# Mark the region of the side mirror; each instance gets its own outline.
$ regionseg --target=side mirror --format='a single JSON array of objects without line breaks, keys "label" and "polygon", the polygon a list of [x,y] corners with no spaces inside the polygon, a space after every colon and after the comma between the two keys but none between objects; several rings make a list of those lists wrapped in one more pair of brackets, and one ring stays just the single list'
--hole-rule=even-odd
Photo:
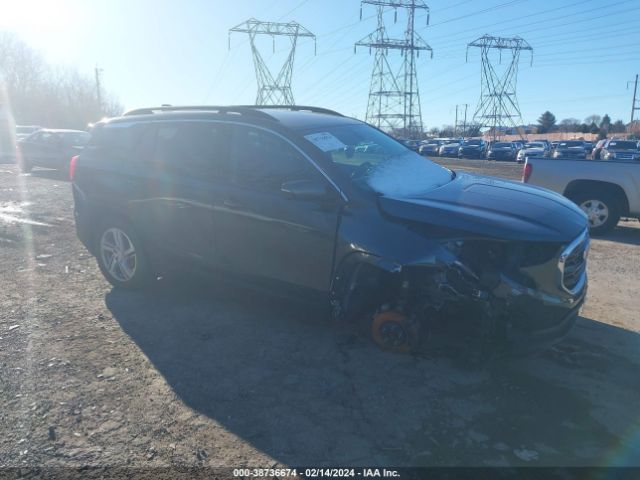
[{"label": "side mirror", "polygon": [[320,180],[313,179],[313,180],[305,179],[307,180],[295,180],[284,182],[281,186],[281,191],[289,197],[301,199],[314,200],[328,199],[331,196],[326,184]]}]

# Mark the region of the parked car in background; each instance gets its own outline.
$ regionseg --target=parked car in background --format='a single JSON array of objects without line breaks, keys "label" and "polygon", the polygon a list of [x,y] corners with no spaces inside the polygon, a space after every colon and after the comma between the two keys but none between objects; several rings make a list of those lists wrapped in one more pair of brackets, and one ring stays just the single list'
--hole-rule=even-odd
[{"label": "parked car in background", "polygon": [[508,160],[512,161],[516,160],[516,152],[515,147],[512,142],[494,142],[489,148],[486,155],[487,159],[492,160]]},{"label": "parked car in background", "polygon": [[524,146],[525,142],[519,141],[515,141],[511,143],[513,143],[516,150],[516,155]]},{"label": "parked car in background", "polygon": [[640,160],[640,151],[636,142],[634,141],[630,141],[611,139],[606,142],[603,146],[600,155],[601,159],[606,160]]},{"label": "parked car in background", "polygon": [[621,216],[640,218],[640,163],[628,161],[614,160],[605,161],[601,160],[588,161],[569,159],[561,161],[542,158],[529,158],[524,166],[523,175],[524,182],[550,189],[565,196],[576,203],[588,217],[589,227],[593,235],[605,234],[616,226]]},{"label": "parked car in background", "polygon": [[546,144],[542,142],[530,142],[525,144],[523,148],[518,152],[517,156],[517,160],[519,163],[523,163],[527,157],[547,157],[551,154]]},{"label": "parked car in background", "polygon": [[592,150],[591,155],[591,159],[598,160],[601,158],[601,152],[604,145],[607,141],[609,139],[600,139],[595,145]]},{"label": "parked car in background", "polygon": [[594,146],[593,142],[589,142],[585,141],[584,144],[585,151],[587,156],[591,156],[592,150],[593,150]]},{"label": "parked car in background", "polygon": [[419,151],[420,142],[416,140],[408,139],[400,139],[399,141],[404,144],[407,148],[415,152]]},{"label": "parked car in background", "polygon": [[420,145],[418,153],[423,156],[438,156],[439,147],[443,144],[443,140],[437,139],[431,139],[433,140],[428,140],[424,142]]},{"label": "parked car in background", "polygon": [[25,126],[17,125],[16,128],[16,140],[21,140],[27,137],[33,133],[41,129],[43,127],[33,125],[29,126]]},{"label": "parked car in background", "polygon": [[446,157],[457,157],[460,145],[460,142],[454,141],[455,142],[446,143],[440,146],[439,151],[439,156]]},{"label": "parked car in background", "polygon": [[458,158],[484,158],[486,151],[486,142],[482,139],[467,139],[462,142],[458,150]]},{"label": "parked car in background", "polygon": [[20,168],[24,172],[29,172],[35,166],[59,169],[68,169],[70,158],[79,153],[88,142],[91,136],[88,132],[76,130],[54,129],[40,129],[17,143],[17,162]]},{"label": "parked car in background", "polygon": [[560,158],[567,159],[565,158],[576,159],[586,159],[587,155],[583,141],[560,141],[556,146],[553,151],[552,158]]},{"label": "parked car in background", "polygon": [[[153,282],[170,259],[197,268],[271,285],[297,296],[307,291],[329,302],[336,319],[365,322],[375,343],[388,350],[405,353],[418,345],[419,332],[450,326],[452,334],[488,345],[491,352],[522,352],[560,340],[571,328],[587,293],[587,233],[585,217],[577,207],[560,195],[501,179],[453,172],[421,157],[381,131],[355,119],[309,107],[201,107],[143,108],[95,126],[90,145],[71,164],[77,235],[95,257],[105,278],[119,289],[140,288]],[[357,151],[360,144],[378,144],[382,150],[373,155]]]}]

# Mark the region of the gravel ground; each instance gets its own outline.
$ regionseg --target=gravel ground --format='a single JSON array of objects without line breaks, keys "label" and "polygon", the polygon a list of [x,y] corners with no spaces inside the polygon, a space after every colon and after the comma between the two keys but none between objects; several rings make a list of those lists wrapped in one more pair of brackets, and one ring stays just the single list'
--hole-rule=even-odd
[{"label": "gravel ground", "polygon": [[[640,465],[640,381],[640,294],[640,229],[637,222],[623,222],[609,237],[592,241],[589,298],[570,337],[552,349],[527,359],[504,360],[483,370],[462,369],[453,358],[438,354],[407,356],[380,352],[370,341],[329,320],[322,310],[271,295],[192,277],[178,285],[161,283],[147,294],[114,291],[99,273],[96,263],[74,236],[70,185],[54,171],[38,170],[29,175],[18,175],[13,165],[0,166],[0,466],[152,466],[393,465],[530,465]],[[513,164],[464,160],[438,159],[453,168],[517,178],[522,167]]]}]

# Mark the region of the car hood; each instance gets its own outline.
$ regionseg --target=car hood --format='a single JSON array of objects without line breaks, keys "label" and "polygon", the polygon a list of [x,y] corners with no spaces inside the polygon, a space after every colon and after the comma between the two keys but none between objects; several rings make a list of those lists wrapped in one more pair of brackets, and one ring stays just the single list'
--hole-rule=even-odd
[{"label": "car hood", "polygon": [[541,148],[525,148],[527,149],[522,149],[521,152],[528,153],[543,153],[545,149]]},{"label": "car hood", "polygon": [[587,226],[586,216],[579,208],[567,199],[551,191],[537,187],[490,177],[477,176],[463,173],[447,184],[418,196],[406,197],[379,196],[379,207],[384,213],[396,218],[452,229],[471,234],[508,240],[562,242],[569,242],[579,235]]}]

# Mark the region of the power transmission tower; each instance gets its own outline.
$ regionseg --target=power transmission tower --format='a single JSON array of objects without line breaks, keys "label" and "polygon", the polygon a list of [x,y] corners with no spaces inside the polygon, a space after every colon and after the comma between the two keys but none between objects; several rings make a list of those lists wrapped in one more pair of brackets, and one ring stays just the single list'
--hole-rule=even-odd
[{"label": "power transmission tower", "polygon": [[[501,127],[512,127],[522,135],[518,128],[523,122],[516,95],[517,74],[520,54],[523,50],[531,52],[531,63],[533,58],[533,49],[526,41],[519,37],[506,38],[485,35],[467,45],[467,60],[469,47],[478,47],[481,51],[481,96],[473,117],[473,121],[488,129],[493,140],[497,138]],[[501,73],[497,72],[489,53],[498,49],[501,64],[503,51],[509,51],[511,55],[509,66]]]},{"label": "power transmission tower", "polygon": [[[427,25],[429,20],[429,7],[421,0],[361,0],[360,18],[362,18],[362,6],[368,4],[377,7],[377,29],[354,45],[354,53],[358,46],[369,47],[369,51],[375,49],[374,66],[371,79],[366,121],[380,128],[393,131],[402,130],[402,135],[408,138],[418,138],[422,133],[423,129],[416,63],[416,59],[421,51],[429,51],[433,58],[433,51],[415,30],[416,9],[427,13]],[[399,39],[388,38],[383,16],[385,7],[394,8],[394,22],[397,21],[397,12],[399,8],[405,9],[407,13],[407,24],[403,38]],[[399,50],[404,61],[399,73],[395,74],[387,57],[389,50]]]},{"label": "power transmission tower", "polygon": [[631,122],[631,128],[633,128],[634,116],[636,110],[640,110],[640,106],[636,106],[637,91],[638,83],[638,79],[639,75],[637,74],[636,73],[635,80],[636,81],[631,81],[627,82],[627,89],[629,86],[629,84],[633,83],[634,85],[634,90],[632,103],[630,124]]},{"label": "power transmission tower", "polygon": [[[253,18],[229,30],[229,49],[231,33],[248,33],[253,58],[256,78],[258,87],[256,101],[256,105],[295,105],[291,87],[292,72],[298,38],[303,37],[313,38],[315,47],[316,36],[296,22],[282,23],[259,21]],[[288,36],[291,42],[290,51],[276,78],[274,78],[260,53],[255,40],[258,35],[271,35],[273,43],[273,50],[275,54],[275,36]]]}]

